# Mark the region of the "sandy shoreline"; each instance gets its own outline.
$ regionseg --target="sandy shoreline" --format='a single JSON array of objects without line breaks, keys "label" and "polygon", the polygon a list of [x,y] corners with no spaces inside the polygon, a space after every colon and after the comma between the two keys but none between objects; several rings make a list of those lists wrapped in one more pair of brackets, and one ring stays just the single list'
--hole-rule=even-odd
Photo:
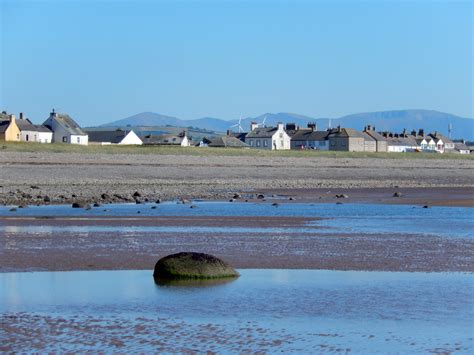
[{"label": "sandy shoreline", "polygon": [[[0,152],[0,204],[14,205],[29,204],[67,204],[75,201],[92,202],[134,202],[134,193],[138,192],[140,201],[171,200],[179,198],[221,200],[230,199],[237,193],[248,199],[262,192],[268,195],[284,193],[301,197],[312,196],[313,202],[319,202],[321,194],[338,189],[355,192],[346,194],[351,198],[362,193],[369,195],[369,200],[375,202],[381,198],[380,193],[385,188],[387,195],[385,201],[400,189],[418,189],[423,196],[417,196],[421,203],[435,203],[432,197],[437,193],[447,195],[436,201],[449,200],[447,204],[457,204],[456,200],[462,200],[459,205],[472,205],[474,160],[443,159],[439,160],[414,159],[339,158],[319,157],[240,156],[147,155],[58,153]],[[403,203],[411,197],[407,194],[396,203]],[[456,197],[450,198],[450,192],[456,192]]]}]

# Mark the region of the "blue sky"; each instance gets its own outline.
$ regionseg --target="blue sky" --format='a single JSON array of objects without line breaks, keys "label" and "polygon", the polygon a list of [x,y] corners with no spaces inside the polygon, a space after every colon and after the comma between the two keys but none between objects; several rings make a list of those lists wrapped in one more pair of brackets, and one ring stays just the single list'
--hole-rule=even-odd
[{"label": "blue sky", "polygon": [[44,121],[52,107],[70,114],[83,126],[104,123],[145,111],[151,111],[189,119],[207,116],[231,119],[240,116],[255,116],[265,112],[293,112],[315,117],[333,117],[360,112],[412,108],[433,109],[473,118],[473,3],[469,1],[155,1],[42,1],[0,0],[1,22],[0,64],[1,70],[0,108],[16,113],[23,111],[36,122]]}]

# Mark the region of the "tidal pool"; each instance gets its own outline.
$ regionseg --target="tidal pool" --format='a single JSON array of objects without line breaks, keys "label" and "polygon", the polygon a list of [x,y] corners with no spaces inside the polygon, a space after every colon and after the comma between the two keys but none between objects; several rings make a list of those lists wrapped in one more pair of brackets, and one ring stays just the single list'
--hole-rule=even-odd
[{"label": "tidal pool", "polygon": [[240,278],[232,282],[220,284],[185,286],[163,286],[155,284],[150,271],[95,271],[12,273],[0,273],[0,351],[73,351],[77,350],[132,351],[256,351],[388,353],[429,352],[473,353],[474,277],[473,273],[424,273],[305,270],[283,270],[242,269]]}]

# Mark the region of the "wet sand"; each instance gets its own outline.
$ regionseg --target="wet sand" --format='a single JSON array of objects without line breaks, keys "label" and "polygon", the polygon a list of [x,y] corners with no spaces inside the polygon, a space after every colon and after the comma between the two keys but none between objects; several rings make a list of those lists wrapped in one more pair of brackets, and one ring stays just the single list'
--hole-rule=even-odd
[{"label": "wet sand", "polygon": [[[209,253],[222,258],[238,268],[267,268],[390,271],[424,271],[428,272],[451,271],[474,272],[474,241],[470,238],[446,238],[435,235],[394,233],[390,235],[373,233],[346,233],[322,231],[316,226],[307,224],[319,220],[315,218],[273,217],[172,217],[160,218],[154,217],[100,218],[96,216],[92,218],[83,217],[37,218],[1,217],[0,222],[4,229],[0,234],[0,272],[29,271],[151,269],[159,258],[175,252],[186,250]],[[120,230],[124,227],[140,226],[211,227],[246,227],[252,230],[244,232],[226,231],[209,232],[197,230],[190,232],[177,231],[153,232],[142,230]],[[85,231],[74,231],[73,226],[82,227],[92,226],[115,227],[111,230]],[[44,226],[44,230],[17,232],[18,227]],[[295,232],[278,231],[279,228],[299,229]],[[62,227],[66,227],[59,230],[50,227]]]}]

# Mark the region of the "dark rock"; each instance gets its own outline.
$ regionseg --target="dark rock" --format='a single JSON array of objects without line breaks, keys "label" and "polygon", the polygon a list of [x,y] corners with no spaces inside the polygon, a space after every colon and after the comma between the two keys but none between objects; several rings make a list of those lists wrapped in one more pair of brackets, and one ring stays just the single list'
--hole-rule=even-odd
[{"label": "dark rock", "polygon": [[103,193],[102,195],[101,193],[101,199],[104,200],[109,200],[110,198],[110,197],[107,193]]},{"label": "dark rock", "polygon": [[135,203],[138,204],[142,204],[142,201],[138,200],[140,199],[135,199]]},{"label": "dark rock", "polygon": [[151,209],[156,209],[157,207],[156,206],[152,206]]},{"label": "dark rock", "polygon": [[49,196],[44,196],[43,201],[46,202],[51,202],[51,200]]},{"label": "dark rock", "polygon": [[31,185],[30,188],[33,189],[39,189],[39,187],[35,185]]},{"label": "dark rock", "polygon": [[290,202],[291,201],[295,200],[295,198],[293,197],[289,197]]},{"label": "dark rock", "polygon": [[238,272],[223,261],[209,254],[189,252],[182,252],[161,258],[156,264],[154,270],[153,278],[172,279],[170,280],[183,279],[211,279],[237,277],[239,276]]},{"label": "dark rock", "polygon": [[195,205],[191,205],[190,208],[197,208],[197,206]]},{"label": "dark rock", "polygon": [[102,206],[98,203],[94,203],[93,206],[94,207],[100,207]]},{"label": "dark rock", "polygon": [[156,204],[160,204],[162,202],[161,199],[157,199],[155,202]]},{"label": "dark rock", "polygon": [[271,206],[279,206],[279,204],[275,202],[271,204],[273,205]]},{"label": "dark rock", "polygon": [[149,202],[149,199],[147,198],[144,199],[145,202]]},{"label": "dark rock", "polygon": [[263,199],[266,197],[262,194],[258,194],[257,197],[257,199]]},{"label": "dark rock", "polygon": [[91,209],[91,206],[89,204],[81,202],[76,202],[72,203],[72,208],[78,208]]},{"label": "dark rock", "polygon": [[141,197],[141,194],[137,191],[131,196],[136,197]]},{"label": "dark rock", "polygon": [[233,198],[228,201],[230,202],[235,202],[235,199]]},{"label": "dark rock", "polygon": [[77,197],[76,194],[72,194],[71,196],[72,198],[76,198]]},{"label": "dark rock", "polygon": [[344,203],[340,202],[336,202],[337,205],[342,205]]},{"label": "dark rock", "polygon": [[423,208],[425,208],[425,209],[430,207],[428,205],[424,205]]},{"label": "dark rock", "polygon": [[240,199],[241,197],[242,196],[238,193],[236,193],[233,195],[233,199]]},{"label": "dark rock", "polygon": [[344,194],[339,194],[334,196],[337,198],[348,198],[348,195]]},{"label": "dark rock", "polygon": [[140,214],[141,212],[142,211],[137,211],[137,214]]},{"label": "dark rock", "polygon": [[8,211],[12,212],[16,212],[18,210],[16,208],[12,208]]},{"label": "dark rock", "polygon": [[393,195],[393,197],[401,197],[404,195],[400,192],[395,192]]},{"label": "dark rock", "polygon": [[19,205],[18,208],[21,209],[29,207],[26,205]]}]

